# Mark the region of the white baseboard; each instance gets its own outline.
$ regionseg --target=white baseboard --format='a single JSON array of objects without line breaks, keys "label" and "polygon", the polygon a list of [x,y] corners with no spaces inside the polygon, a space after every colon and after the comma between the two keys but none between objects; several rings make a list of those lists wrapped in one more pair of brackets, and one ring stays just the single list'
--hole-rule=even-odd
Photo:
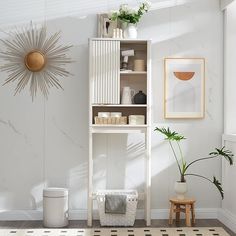
[{"label": "white baseboard", "polygon": [[5,211],[1,210],[0,213],[0,221],[9,221],[32,220],[42,220],[42,215],[43,217],[42,211],[38,210],[7,210]]},{"label": "white baseboard", "polygon": [[225,209],[220,209],[219,212],[218,216],[218,220],[222,222],[225,225],[234,232],[236,233],[236,215],[233,214],[229,211]]},{"label": "white baseboard", "polygon": [[[196,211],[196,218],[199,219],[217,219],[220,221],[230,229],[234,232],[236,232],[236,215],[234,215],[230,212],[229,211],[224,209],[210,208],[197,208]],[[42,220],[43,217],[42,210],[14,210],[10,211],[0,211],[0,221],[6,221],[35,220]],[[169,209],[152,209],[151,214],[151,218],[154,219],[168,219]],[[86,220],[87,218],[87,212],[88,211],[80,209],[82,210],[71,210],[70,213],[70,220]],[[136,215],[136,219],[143,219],[144,217],[144,210],[138,209]],[[98,212],[94,210],[94,219],[98,219]]]},{"label": "white baseboard", "polygon": [[[27,220],[42,220],[43,216],[43,215],[41,210],[14,210],[12,211],[0,211],[0,221],[8,221]],[[196,209],[196,218],[199,219],[217,219],[219,210],[216,208],[198,208],[200,209]],[[168,219],[169,215],[169,209],[152,209],[151,212],[151,218],[154,219]],[[69,214],[70,218],[70,220],[86,220],[87,218],[87,211],[85,210],[71,210]],[[136,219],[143,219],[144,217],[144,210],[138,208],[136,216]],[[94,210],[94,219],[98,219],[98,212]]]}]

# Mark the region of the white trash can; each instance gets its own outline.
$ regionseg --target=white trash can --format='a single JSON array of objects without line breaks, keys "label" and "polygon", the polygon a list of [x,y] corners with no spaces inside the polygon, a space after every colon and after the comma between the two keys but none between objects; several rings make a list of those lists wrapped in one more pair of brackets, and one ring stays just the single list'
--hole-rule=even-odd
[{"label": "white trash can", "polygon": [[44,227],[64,227],[68,225],[68,189],[62,188],[48,188],[43,190],[43,221]]}]

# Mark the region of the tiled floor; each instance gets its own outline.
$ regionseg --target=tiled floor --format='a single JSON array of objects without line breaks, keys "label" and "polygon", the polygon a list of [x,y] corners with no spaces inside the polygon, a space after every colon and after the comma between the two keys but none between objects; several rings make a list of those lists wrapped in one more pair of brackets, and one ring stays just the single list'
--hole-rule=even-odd
[{"label": "tiled floor", "polygon": [[45,228],[35,229],[0,229],[0,236],[230,236],[222,227],[194,227],[162,228],[153,227],[151,228],[132,228],[122,227],[118,228],[112,227],[113,228],[105,227],[107,228],[91,228],[81,229],[77,228],[49,229]]},{"label": "tiled floor", "polygon": [[[0,221],[0,228],[42,228],[43,226],[42,221]],[[235,234],[226,227],[219,221],[215,219],[202,219],[200,220],[196,220],[196,227],[222,227],[232,236],[236,236],[236,234]],[[68,228],[87,228],[87,225],[86,221],[70,221]],[[161,228],[164,227],[169,227],[168,222],[168,220],[152,220],[152,224],[151,227],[157,227]],[[142,220],[136,220],[134,227],[145,227],[145,222]],[[94,221],[93,223],[93,227],[98,228],[100,227],[99,221]],[[185,226],[185,222],[182,220],[178,226],[183,227]],[[172,227],[176,227],[174,223]]]}]

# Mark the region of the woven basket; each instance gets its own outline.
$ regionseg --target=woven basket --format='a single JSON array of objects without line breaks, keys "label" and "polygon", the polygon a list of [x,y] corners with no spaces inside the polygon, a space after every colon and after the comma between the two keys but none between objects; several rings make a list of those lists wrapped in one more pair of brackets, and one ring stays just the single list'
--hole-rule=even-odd
[{"label": "woven basket", "polygon": [[[100,224],[103,226],[133,226],[135,221],[136,211],[137,208],[138,194],[136,190],[101,190],[97,192],[96,197],[98,205],[99,216],[100,220]],[[106,214],[105,211],[105,195],[107,194],[122,195],[126,195],[127,197],[126,214]]]},{"label": "woven basket", "polygon": [[117,117],[100,117],[96,116],[94,117],[95,123],[96,124],[105,125],[109,124],[109,125],[113,124],[111,125],[126,125],[127,123],[127,116]]}]

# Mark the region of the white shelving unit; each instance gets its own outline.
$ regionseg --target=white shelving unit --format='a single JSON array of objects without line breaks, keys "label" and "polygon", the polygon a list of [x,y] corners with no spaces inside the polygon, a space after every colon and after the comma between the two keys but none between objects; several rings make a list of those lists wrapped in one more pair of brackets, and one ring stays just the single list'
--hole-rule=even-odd
[{"label": "white shelving unit", "polygon": [[[148,40],[136,40],[114,39],[94,38],[89,40],[89,54],[90,58],[89,63],[89,84],[90,90],[89,97],[89,146],[88,199],[88,220],[87,222],[88,226],[92,226],[93,212],[93,203],[95,194],[93,186],[93,135],[97,133],[107,134],[114,133],[118,134],[137,133],[143,133],[145,137],[145,148],[146,154],[145,158],[146,162],[145,174],[146,178],[145,191],[144,193],[139,193],[139,199],[145,201],[145,217],[147,227],[151,224],[150,202],[151,178],[151,124],[151,63],[150,48],[151,42]],[[122,114],[126,116],[131,115],[145,115],[145,125],[99,125],[94,123],[94,116],[96,116],[98,112],[122,112]],[[120,71],[121,50],[125,50],[127,49],[134,49],[135,53],[135,57],[130,57],[129,62],[130,69],[132,70],[134,59],[144,59],[146,62],[146,71],[132,71],[128,72]],[[122,87],[129,86],[137,91],[142,90],[147,94],[147,104],[134,104],[126,105],[120,104]]]}]

